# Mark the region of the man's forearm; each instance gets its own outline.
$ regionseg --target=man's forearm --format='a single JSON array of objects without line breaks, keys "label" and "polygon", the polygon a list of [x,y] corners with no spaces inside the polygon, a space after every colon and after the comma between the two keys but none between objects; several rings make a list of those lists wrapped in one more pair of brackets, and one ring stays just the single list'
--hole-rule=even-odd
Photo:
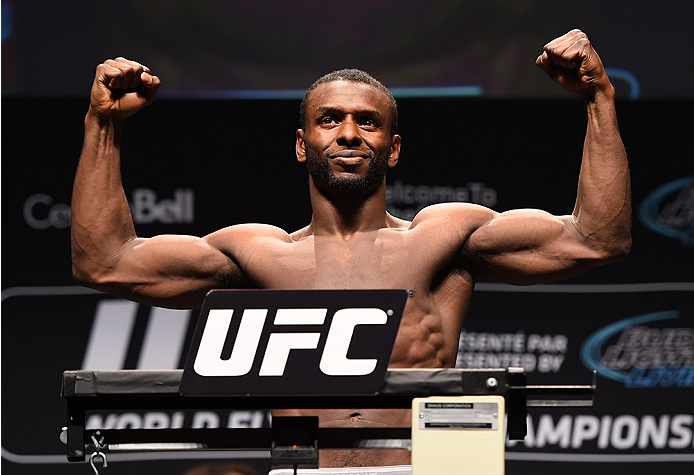
[{"label": "man's forearm", "polygon": [[619,132],[614,104],[614,89],[611,87],[596,89],[594,95],[586,100],[587,126],[574,218],[579,232],[586,237],[587,244],[604,254],[606,259],[622,258],[629,250],[631,245],[631,199],[630,176],[626,153]]},{"label": "man's forearm", "polygon": [[127,200],[121,183],[120,166],[120,135],[123,121],[100,120],[89,112],[85,119],[85,138],[73,188],[72,207],[72,245],[73,273],[78,280],[84,282],[93,280],[98,276],[112,267],[119,252],[125,244],[136,237]]}]

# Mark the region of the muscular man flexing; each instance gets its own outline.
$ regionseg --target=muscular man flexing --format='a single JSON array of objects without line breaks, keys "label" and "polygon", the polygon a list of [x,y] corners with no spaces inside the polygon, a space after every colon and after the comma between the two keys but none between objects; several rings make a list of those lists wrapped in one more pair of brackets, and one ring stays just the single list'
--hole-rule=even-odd
[{"label": "muscular man flexing", "polygon": [[[398,288],[410,291],[391,361],[392,367],[453,367],[459,335],[476,280],[484,279],[514,284],[527,284],[554,281],[624,257],[630,249],[630,181],[626,155],[619,135],[614,104],[614,91],[600,59],[584,33],[574,30],[546,45],[536,62],[553,80],[582,97],[587,113],[587,127],[575,209],[571,215],[555,216],[539,210],[516,210],[500,213],[469,203],[436,204],[423,209],[410,223],[386,213],[386,170],[397,165],[402,139],[393,133],[397,110],[391,93],[368,75],[352,70],[333,73],[314,83],[303,100],[302,127],[296,132],[296,157],[308,166],[312,217],[309,225],[291,234],[271,225],[243,224],[227,227],[204,237],[173,235],[141,238],[136,235],[120,178],[120,136],[124,119],[152,102],[161,81],[145,66],[122,58],[104,62],[97,69],[85,122],[85,141],[75,180],[72,207],[72,248],[74,276],[81,284],[145,304],[181,308],[197,308],[208,291],[215,288],[316,289]],[[410,426],[408,410],[363,410],[286,411],[282,414],[319,414],[321,426]],[[320,467],[401,465],[410,463],[407,451],[321,451]]]}]

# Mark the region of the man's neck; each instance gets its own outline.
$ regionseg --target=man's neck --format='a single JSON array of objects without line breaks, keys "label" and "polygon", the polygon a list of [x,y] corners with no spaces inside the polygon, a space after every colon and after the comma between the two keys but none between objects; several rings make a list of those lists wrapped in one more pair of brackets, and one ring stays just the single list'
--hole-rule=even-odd
[{"label": "man's neck", "polygon": [[386,210],[385,180],[377,189],[369,193],[337,195],[329,195],[320,191],[311,180],[309,188],[313,213],[310,226],[312,234],[322,234],[337,235],[347,238],[361,232],[374,231],[388,226],[389,217]]}]

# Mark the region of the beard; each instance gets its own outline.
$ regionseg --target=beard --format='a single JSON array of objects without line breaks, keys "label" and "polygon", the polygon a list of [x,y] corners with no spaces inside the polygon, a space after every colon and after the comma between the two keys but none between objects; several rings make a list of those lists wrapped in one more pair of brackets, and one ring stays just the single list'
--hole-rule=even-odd
[{"label": "beard", "polygon": [[347,167],[345,174],[337,175],[330,166],[327,152],[323,157],[319,151],[314,149],[306,143],[306,157],[307,169],[315,184],[324,192],[336,195],[346,195],[359,194],[375,190],[382,181],[386,174],[390,152],[390,148],[376,154],[371,151],[368,161],[366,173],[362,175],[350,175],[351,169]]}]

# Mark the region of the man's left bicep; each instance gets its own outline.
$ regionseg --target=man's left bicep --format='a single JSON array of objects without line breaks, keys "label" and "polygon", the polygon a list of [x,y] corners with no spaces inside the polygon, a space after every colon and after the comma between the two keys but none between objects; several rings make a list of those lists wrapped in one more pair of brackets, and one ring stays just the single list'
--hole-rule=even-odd
[{"label": "man's left bicep", "polygon": [[586,243],[586,238],[579,233],[571,216],[555,216],[541,210],[514,210],[499,214],[487,223],[474,231],[466,242],[464,252],[472,258],[476,279],[481,280],[490,280],[520,285],[554,281],[574,275],[590,268],[595,257]]}]

